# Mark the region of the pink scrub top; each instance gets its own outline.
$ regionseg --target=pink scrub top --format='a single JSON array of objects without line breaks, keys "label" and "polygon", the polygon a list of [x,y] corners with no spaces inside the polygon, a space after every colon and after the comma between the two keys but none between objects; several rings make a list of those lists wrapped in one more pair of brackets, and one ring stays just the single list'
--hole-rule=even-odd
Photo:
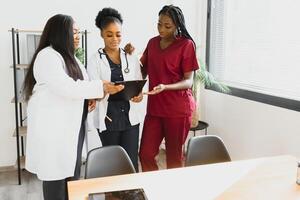
[{"label": "pink scrub top", "polygon": [[[141,59],[141,61],[149,77],[149,92],[156,86],[160,84],[172,84],[181,81],[184,77],[184,73],[193,71],[199,68],[196,56],[194,44],[192,40],[182,37],[178,38],[170,45],[164,49],[160,49],[160,37],[158,36],[149,40],[149,41]],[[156,95],[149,95],[148,99],[147,112],[148,115],[162,117],[183,117],[190,116],[195,108],[195,102],[190,89],[186,89],[182,90],[172,90],[164,91]]]}]

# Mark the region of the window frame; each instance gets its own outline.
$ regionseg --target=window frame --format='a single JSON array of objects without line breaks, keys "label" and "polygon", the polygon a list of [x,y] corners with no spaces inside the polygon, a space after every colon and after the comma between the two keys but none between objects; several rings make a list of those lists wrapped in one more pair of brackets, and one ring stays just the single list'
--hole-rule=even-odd
[{"label": "window frame", "polygon": [[[213,87],[205,87],[205,90],[206,89],[233,96],[258,102],[263,103],[270,105],[287,109],[300,112],[300,101],[295,100],[276,96],[266,94],[247,90],[235,87],[228,86],[228,87],[231,91],[228,93],[223,92],[218,90],[217,88],[212,86]],[[206,39],[206,51],[205,49],[206,54],[205,61],[207,68],[208,72],[209,71],[210,63],[209,64],[210,56],[209,54],[210,50],[210,41],[211,35],[210,31],[211,27],[211,1],[213,0],[207,0],[207,12]]]}]

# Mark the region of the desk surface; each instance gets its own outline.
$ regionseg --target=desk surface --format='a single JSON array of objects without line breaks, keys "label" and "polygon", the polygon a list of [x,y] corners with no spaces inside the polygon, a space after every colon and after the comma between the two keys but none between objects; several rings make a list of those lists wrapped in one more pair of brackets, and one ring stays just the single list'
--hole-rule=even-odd
[{"label": "desk surface", "polygon": [[165,170],[125,175],[91,179],[68,182],[69,200],[86,200],[89,193],[120,190],[136,188],[143,188],[149,200],[166,200],[170,199],[174,200],[191,199],[217,199],[223,200],[230,199],[242,200],[252,199],[261,200],[272,199],[284,200],[293,199],[300,199],[300,187],[295,183],[297,170],[297,159],[291,156],[278,156],[272,157],[223,163]]}]

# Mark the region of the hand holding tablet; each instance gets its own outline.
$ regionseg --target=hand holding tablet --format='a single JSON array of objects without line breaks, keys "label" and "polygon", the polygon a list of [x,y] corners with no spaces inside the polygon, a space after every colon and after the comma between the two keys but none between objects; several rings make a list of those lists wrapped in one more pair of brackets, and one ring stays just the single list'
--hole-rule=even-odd
[{"label": "hand holding tablet", "polygon": [[130,81],[125,81],[115,82],[115,85],[123,85],[124,87],[124,89],[117,93],[112,95],[110,95],[109,100],[124,100],[128,101],[132,99],[134,97],[139,96],[140,92],[141,93],[144,86],[147,80],[134,80]]}]

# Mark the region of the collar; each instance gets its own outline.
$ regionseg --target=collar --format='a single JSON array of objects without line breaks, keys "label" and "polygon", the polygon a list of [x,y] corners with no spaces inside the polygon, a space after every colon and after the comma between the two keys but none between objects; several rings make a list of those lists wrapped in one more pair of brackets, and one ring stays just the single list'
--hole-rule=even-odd
[{"label": "collar", "polygon": [[[106,53],[105,53],[103,48],[99,48],[98,51],[99,54],[106,55]],[[120,48],[120,54],[123,55],[127,55],[127,54],[123,48]]]}]

